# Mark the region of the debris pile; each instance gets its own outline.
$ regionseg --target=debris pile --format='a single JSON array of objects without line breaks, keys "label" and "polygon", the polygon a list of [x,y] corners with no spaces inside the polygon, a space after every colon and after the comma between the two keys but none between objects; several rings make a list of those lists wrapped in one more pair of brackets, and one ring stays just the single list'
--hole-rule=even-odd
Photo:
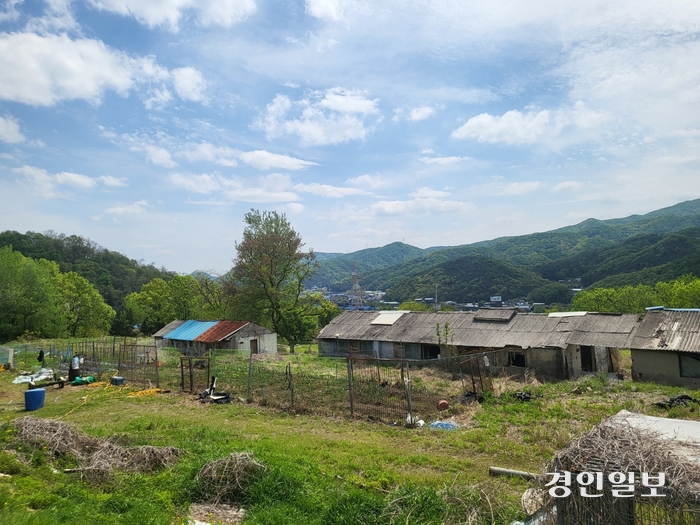
[{"label": "debris pile", "polygon": [[670,397],[665,401],[654,403],[654,407],[655,406],[659,408],[669,408],[681,406],[687,406],[696,401],[690,396],[685,394],[681,394],[681,395]]},{"label": "debris pile", "polygon": [[67,469],[68,472],[77,472],[90,481],[97,483],[102,483],[111,480],[115,469],[133,472],[148,473],[157,471],[178,460],[182,454],[182,450],[175,447],[164,447],[144,446],[127,448],[120,445],[113,439],[103,439],[90,436],[61,421],[27,416],[15,420],[19,439],[36,446],[46,446],[47,451],[57,456],[72,455],[81,467],[74,469]]},{"label": "debris pile", "polygon": [[215,504],[223,504],[235,502],[245,488],[247,481],[255,474],[266,470],[265,466],[255,460],[251,453],[244,452],[240,453],[232,453],[226,458],[207,462],[198,473],[195,480],[199,488],[200,495],[199,499],[204,502]]}]

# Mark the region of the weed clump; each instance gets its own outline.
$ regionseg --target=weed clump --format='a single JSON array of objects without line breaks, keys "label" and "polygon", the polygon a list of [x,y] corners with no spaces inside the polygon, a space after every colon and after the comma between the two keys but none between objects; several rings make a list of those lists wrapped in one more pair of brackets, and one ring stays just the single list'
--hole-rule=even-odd
[{"label": "weed clump", "polygon": [[56,456],[71,456],[77,461],[79,468],[71,470],[80,473],[82,477],[98,484],[106,483],[112,479],[115,470],[143,473],[153,473],[177,461],[184,452],[176,447],[164,447],[144,446],[127,448],[120,445],[113,440],[107,440],[89,436],[66,423],[57,420],[43,419],[28,416],[16,419],[14,423],[18,430],[17,439],[36,447],[46,447],[46,451]]},{"label": "weed clump", "polygon": [[251,453],[243,452],[241,453],[231,453],[228,457],[207,462],[200,470],[195,479],[199,489],[199,499],[203,502],[215,504],[230,503],[237,501],[254,475],[267,470],[265,466],[255,460]]}]

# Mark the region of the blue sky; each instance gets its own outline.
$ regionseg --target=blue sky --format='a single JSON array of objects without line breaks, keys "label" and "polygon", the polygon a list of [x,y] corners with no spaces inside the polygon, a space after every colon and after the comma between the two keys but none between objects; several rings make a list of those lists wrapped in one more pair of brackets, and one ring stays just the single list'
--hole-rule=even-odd
[{"label": "blue sky", "polygon": [[229,269],[243,228],[242,215],[251,208],[283,211],[309,246],[318,251],[347,252],[400,240],[420,247],[452,245],[552,229],[593,217],[602,219],[643,213],[700,196],[700,2],[676,1],[432,0],[63,0],[35,1],[5,0],[0,9],[0,229],[81,234],[110,249],[180,272]]}]

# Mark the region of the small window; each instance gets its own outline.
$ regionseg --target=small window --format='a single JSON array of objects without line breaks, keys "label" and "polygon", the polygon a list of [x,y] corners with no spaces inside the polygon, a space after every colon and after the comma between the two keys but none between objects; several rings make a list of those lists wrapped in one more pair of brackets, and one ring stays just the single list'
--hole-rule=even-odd
[{"label": "small window", "polygon": [[683,377],[696,378],[700,378],[700,355],[692,354],[687,354],[679,354],[680,370],[680,376]]},{"label": "small window", "polygon": [[508,366],[524,367],[526,366],[525,361],[525,356],[524,352],[514,351],[508,351]]}]

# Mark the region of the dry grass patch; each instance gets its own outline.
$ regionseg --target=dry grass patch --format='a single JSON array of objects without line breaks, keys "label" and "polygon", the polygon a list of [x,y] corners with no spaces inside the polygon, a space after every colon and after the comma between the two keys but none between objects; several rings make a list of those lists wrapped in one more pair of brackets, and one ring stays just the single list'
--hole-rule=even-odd
[{"label": "dry grass patch", "polygon": [[72,470],[80,473],[82,477],[96,483],[102,483],[112,479],[115,469],[132,472],[149,473],[155,472],[177,461],[183,452],[175,447],[162,447],[144,446],[127,448],[118,444],[116,439],[106,440],[90,436],[61,421],[49,419],[41,419],[30,416],[15,419],[14,423],[18,430],[17,438],[36,447],[44,446],[49,453],[62,456],[71,455],[81,467]]}]

